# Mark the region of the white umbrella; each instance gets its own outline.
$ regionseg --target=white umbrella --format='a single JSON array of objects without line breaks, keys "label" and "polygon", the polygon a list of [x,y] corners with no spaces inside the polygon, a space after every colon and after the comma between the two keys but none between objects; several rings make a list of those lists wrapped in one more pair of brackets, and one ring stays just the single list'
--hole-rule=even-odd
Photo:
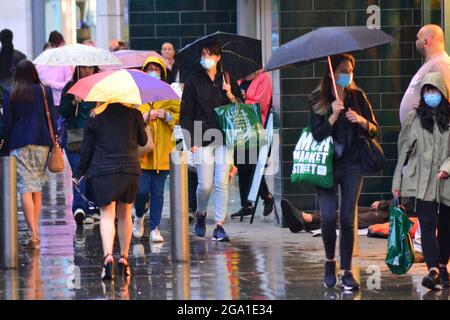
[{"label": "white umbrella", "polygon": [[123,63],[109,51],[103,49],[80,44],[74,44],[52,49],[48,49],[41,54],[33,61],[36,65],[59,66],[91,66],[114,65],[120,65]]}]

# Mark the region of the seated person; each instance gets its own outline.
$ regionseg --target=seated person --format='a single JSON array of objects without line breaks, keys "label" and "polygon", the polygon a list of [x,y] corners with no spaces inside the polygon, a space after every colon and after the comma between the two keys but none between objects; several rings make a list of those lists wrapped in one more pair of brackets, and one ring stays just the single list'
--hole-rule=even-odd
[{"label": "seated person", "polygon": [[[281,201],[282,214],[287,225],[291,232],[296,233],[303,230],[308,231],[316,230],[321,228],[320,224],[321,222],[320,211],[314,211],[310,213],[302,211],[294,206],[286,198]],[[370,207],[358,207],[358,229],[365,229],[374,224],[379,224],[389,222],[389,208],[392,204],[392,200],[381,200],[373,202]],[[410,205],[410,201],[404,200],[401,202],[406,209],[408,215],[411,214],[414,208]]]}]

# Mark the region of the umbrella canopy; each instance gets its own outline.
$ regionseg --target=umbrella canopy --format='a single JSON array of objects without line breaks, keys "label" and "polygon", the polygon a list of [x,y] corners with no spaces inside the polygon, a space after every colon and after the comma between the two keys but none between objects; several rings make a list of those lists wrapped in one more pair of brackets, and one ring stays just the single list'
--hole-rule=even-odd
[{"label": "umbrella canopy", "polygon": [[122,103],[134,105],[140,105],[161,100],[180,100],[175,91],[171,88],[169,84],[151,77],[143,72],[138,70],[120,70],[118,71],[108,71],[92,75],[79,80],[68,92],[86,101],[116,103]]},{"label": "umbrella canopy", "polygon": [[222,46],[222,62],[224,70],[230,74],[232,78],[238,80],[262,68],[262,59],[261,42],[260,40],[229,33],[219,32],[215,33],[199,39],[185,47],[177,53],[176,58],[177,65],[179,66],[181,82],[185,82],[187,75],[194,70],[200,68],[201,48],[207,41],[216,41]]},{"label": "umbrella canopy", "polygon": [[331,56],[337,54],[363,50],[369,48],[393,42],[394,38],[380,30],[373,30],[369,29],[365,26],[356,26],[354,27],[331,27],[319,28],[293,40],[279,47],[270,58],[265,67],[267,71],[276,69],[292,65],[299,65]]},{"label": "umbrella canopy", "polygon": [[100,48],[79,44],[74,44],[46,50],[33,61],[35,65],[60,66],[91,66],[114,65],[120,65],[123,63],[109,51]]},{"label": "umbrella canopy", "polygon": [[166,61],[160,54],[155,51],[150,51],[128,50],[120,50],[112,53],[122,62],[122,65],[118,65],[106,66],[102,67],[102,70],[115,70],[135,68],[142,68],[148,57],[152,56],[156,57],[162,60],[167,65]]}]

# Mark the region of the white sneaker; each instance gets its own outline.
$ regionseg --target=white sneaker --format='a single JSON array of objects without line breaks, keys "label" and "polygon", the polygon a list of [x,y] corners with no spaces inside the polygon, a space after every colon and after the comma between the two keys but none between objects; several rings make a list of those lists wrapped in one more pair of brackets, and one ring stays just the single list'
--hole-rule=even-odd
[{"label": "white sneaker", "polygon": [[143,221],[144,223],[144,217],[140,218],[139,217],[135,217],[133,224],[133,236],[136,238],[140,238],[143,236],[144,232],[144,226]]},{"label": "white sneaker", "polygon": [[164,242],[164,238],[162,237],[160,233],[159,228],[156,228],[156,229],[150,232],[150,242]]}]

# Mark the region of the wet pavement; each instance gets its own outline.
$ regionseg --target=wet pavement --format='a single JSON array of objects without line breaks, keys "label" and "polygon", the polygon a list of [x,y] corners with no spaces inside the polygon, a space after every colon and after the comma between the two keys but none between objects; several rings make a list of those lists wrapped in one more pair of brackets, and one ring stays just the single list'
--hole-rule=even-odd
[{"label": "wet pavement", "polygon": [[[324,255],[321,238],[314,238],[308,233],[291,234],[288,230],[275,225],[274,214],[264,218],[259,211],[254,223],[250,225],[247,218],[243,222],[229,219],[225,227],[231,238],[231,243],[216,243],[211,240],[213,220],[207,219],[208,231],[205,239],[200,239],[193,234],[190,225],[190,264],[171,263],[170,246],[169,193],[167,193],[161,228],[165,241],[162,245],[149,245],[148,219],[143,239],[133,239],[130,252],[131,278],[128,282],[117,279],[113,282],[100,281],[102,256],[99,226],[94,225],[77,228],[70,212],[71,194],[69,171],[59,175],[52,175],[44,190],[43,213],[41,223],[41,249],[29,252],[20,247],[20,268],[16,270],[0,270],[0,299],[24,300],[43,299],[49,300],[70,299],[148,299],[167,300],[176,299],[215,300],[243,299],[256,300],[289,299],[308,299],[347,300],[373,299],[406,300],[417,299],[448,300],[448,290],[439,292],[428,292],[419,285],[427,270],[424,264],[415,264],[407,275],[399,276],[391,274],[384,263],[386,247],[386,240],[359,237],[359,257],[354,260],[354,273],[363,286],[358,293],[346,293],[336,289],[325,289],[322,284]],[[231,188],[229,214],[238,210],[238,192],[235,180]],[[24,243],[27,233],[23,214],[19,211],[19,240]],[[114,254],[119,254],[116,246]]]}]

